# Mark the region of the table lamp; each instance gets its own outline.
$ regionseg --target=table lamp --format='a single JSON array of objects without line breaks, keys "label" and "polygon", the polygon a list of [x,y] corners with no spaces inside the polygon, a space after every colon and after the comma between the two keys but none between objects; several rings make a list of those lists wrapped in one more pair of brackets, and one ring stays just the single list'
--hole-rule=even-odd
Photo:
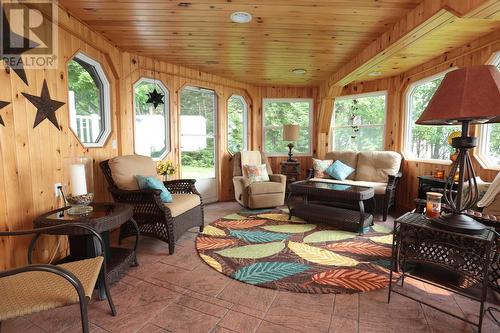
[{"label": "table lamp", "polygon": [[300,129],[299,125],[293,124],[285,124],[287,125],[283,125],[283,140],[286,141],[291,141],[288,145],[289,151],[288,156],[289,156],[287,161],[292,162],[296,162],[296,160],[292,158],[293,154],[292,155],[292,150],[294,146],[293,142],[297,141],[299,138],[299,129]]},{"label": "table lamp", "polygon": [[[469,125],[474,124],[493,123],[500,122],[500,72],[494,65],[481,65],[455,70],[447,73],[439,87],[422,114],[415,124],[422,125],[452,125],[461,124],[461,135],[452,139],[452,147],[458,151],[458,157],[453,161],[444,191],[444,202],[451,207],[451,213],[442,215],[431,220],[434,226],[455,232],[473,234],[481,233],[485,229],[484,225],[461,213],[474,206],[478,199],[478,189],[474,170],[469,151],[477,146],[477,138],[469,136]],[[455,175],[458,170],[458,176],[457,187],[455,196],[452,190]],[[467,182],[469,188],[464,192],[464,186]]]}]

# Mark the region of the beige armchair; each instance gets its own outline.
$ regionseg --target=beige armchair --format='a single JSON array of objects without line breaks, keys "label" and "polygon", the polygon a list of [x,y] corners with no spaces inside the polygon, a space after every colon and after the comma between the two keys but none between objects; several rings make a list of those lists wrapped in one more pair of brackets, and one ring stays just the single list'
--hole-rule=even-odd
[{"label": "beige armchair", "polygon": [[[273,174],[268,160],[264,153],[257,151],[244,151],[233,156],[233,179],[235,198],[237,202],[246,207],[252,209],[276,207],[284,204],[286,181],[286,176],[279,174]],[[269,174],[270,181],[260,182],[255,182],[251,183],[247,177],[243,173],[243,164],[251,165],[266,164],[267,170]]]}]

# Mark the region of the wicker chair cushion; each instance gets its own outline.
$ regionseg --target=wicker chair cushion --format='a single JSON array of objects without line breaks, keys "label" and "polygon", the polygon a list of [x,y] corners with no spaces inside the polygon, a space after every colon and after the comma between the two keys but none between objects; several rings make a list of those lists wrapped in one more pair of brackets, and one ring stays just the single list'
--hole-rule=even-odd
[{"label": "wicker chair cushion", "polygon": [[282,183],[274,182],[254,182],[248,186],[248,194],[251,195],[267,194],[274,193],[280,193],[284,191],[284,187]]},{"label": "wicker chair cushion", "polygon": [[112,177],[115,184],[119,189],[126,190],[137,190],[139,187],[136,178],[137,175],[148,176],[156,176],[156,164],[150,157],[138,155],[125,155],[113,158],[109,160],[108,164],[110,168]]},{"label": "wicker chair cushion", "polygon": [[[68,281],[61,277],[52,273],[35,271],[37,272],[26,272],[6,277],[0,278],[0,321],[41,311],[60,307],[78,302],[78,296],[76,290]],[[68,270],[74,274],[80,281],[84,287],[85,295],[90,298],[94,289],[101,267],[103,260],[102,255],[97,257],[63,264],[58,266]]]},{"label": "wicker chair cushion", "polygon": [[369,152],[360,152],[358,155],[358,164],[357,162],[355,181],[382,182],[388,182],[388,175],[393,175],[397,174],[400,168],[401,160],[401,156],[399,153],[391,151],[373,151]]},{"label": "wicker chair cushion", "polygon": [[358,152],[352,151],[334,151],[326,153],[325,158],[334,161],[338,160],[354,169],[356,170],[346,178],[354,181],[356,175],[356,171],[358,162]]},{"label": "wicker chair cushion", "polygon": [[200,197],[195,194],[186,194],[172,193],[173,200],[169,203],[164,203],[165,207],[169,208],[171,212],[171,216],[174,217],[178,216],[189,210],[198,206],[201,204]]},{"label": "wicker chair cushion", "polygon": [[319,178],[312,178],[311,181],[327,182],[331,183],[344,184],[360,186],[370,187],[374,188],[375,194],[378,195],[384,195],[386,190],[387,184],[387,183],[378,182],[358,181],[348,180],[350,179],[342,180],[329,179]]},{"label": "wicker chair cushion", "polygon": [[500,193],[498,194],[497,194],[494,200],[487,206],[483,209],[483,213],[487,215],[493,215],[499,217],[500,217]]}]

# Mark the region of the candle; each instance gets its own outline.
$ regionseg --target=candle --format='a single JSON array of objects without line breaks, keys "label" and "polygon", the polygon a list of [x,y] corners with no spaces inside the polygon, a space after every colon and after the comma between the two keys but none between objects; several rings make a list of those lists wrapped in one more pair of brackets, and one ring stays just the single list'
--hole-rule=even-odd
[{"label": "candle", "polygon": [[75,196],[80,195],[87,194],[87,188],[85,168],[85,164],[71,164],[70,167],[70,175],[71,195]]},{"label": "candle", "polygon": [[426,217],[429,218],[434,218],[439,217],[441,210],[441,202],[442,194],[433,192],[427,192],[426,211]]}]

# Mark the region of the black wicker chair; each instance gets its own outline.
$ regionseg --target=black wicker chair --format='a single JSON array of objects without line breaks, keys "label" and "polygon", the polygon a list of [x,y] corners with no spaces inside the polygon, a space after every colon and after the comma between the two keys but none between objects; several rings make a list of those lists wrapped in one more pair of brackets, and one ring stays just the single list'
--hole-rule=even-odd
[{"label": "black wicker chair", "polygon": [[[82,330],[85,333],[89,332],[88,313],[88,305],[97,277],[103,281],[107,299],[113,316],[117,313],[110,294],[108,282],[105,277],[106,271],[106,263],[103,250],[105,245],[101,236],[92,228],[84,224],[74,223],[27,230],[9,232],[0,230],[0,237],[35,235],[28,251],[28,265],[26,266],[0,272],[0,332],[1,330],[1,321],[42,311],[56,308],[71,304],[78,303],[80,307]],[[60,265],[44,264],[32,264],[32,251],[34,243],[41,234],[58,234],[61,229],[79,228],[90,234],[97,240],[95,248],[97,257],[78,261],[68,262]]]},{"label": "black wicker chair", "polygon": [[[108,189],[116,202],[128,203],[134,206],[134,218],[138,225],[142,235],[153,237],[166,242],[169,244],[169,253],[173,255],[176,241],[186,230],[198,226],[200,231],[203,232],[204,222],[203,203],[201,195],[196,188],[194,179],[184,179],[168,181],[164,182],[167,189],[172,193],[197,194],[200,198],[200,205],[193,208],[177,216],[173,217],[170,209],[166,207],[160,198],[160,190],[122,190],[117,187],[112,177],[111,170],[108,163],[109,159],[99,163],[108,183]],[[120,229],[119,241],[126,237],[135,235],[135,227],[129,222],[122,225]]]}]

